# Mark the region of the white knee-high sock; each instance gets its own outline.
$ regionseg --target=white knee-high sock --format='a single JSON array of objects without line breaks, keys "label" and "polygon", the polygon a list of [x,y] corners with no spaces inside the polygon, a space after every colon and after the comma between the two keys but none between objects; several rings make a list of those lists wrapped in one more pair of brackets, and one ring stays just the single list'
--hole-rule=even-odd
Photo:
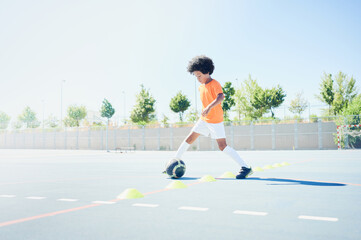
[{"label": "white knee-high sock", "polygon": [[247,164],[245,162],[239,155],[232,147],[226,146],[226,148],[224,148],[223,152],[230,156],[233,159],[242,167],[246,167],[249,168]]},{"label": "white knee-high sock", "polygon": [[176,158],[181,159],[182,155],[183,155],[183,153],[187,151],[190,145],[191,144],[189,144],[185,141],[184,140],[178,149],[175,157]]}]

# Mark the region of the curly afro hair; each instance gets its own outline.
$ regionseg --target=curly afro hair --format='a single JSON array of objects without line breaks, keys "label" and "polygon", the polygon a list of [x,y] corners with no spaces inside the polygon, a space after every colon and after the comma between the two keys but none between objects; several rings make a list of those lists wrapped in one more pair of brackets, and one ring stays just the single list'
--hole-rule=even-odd
[{"label": "curly afro hair", "polygon": [[215,67],[214,66],[212,59],[206,56],[202,55],[201,56],[197,56],[195,57],[190,61],[189,62],[187,69],[187,70],[189,73],[193,73],[195,71],[199,71],[205,74],[209,73],[211,75],[213,72]]}]

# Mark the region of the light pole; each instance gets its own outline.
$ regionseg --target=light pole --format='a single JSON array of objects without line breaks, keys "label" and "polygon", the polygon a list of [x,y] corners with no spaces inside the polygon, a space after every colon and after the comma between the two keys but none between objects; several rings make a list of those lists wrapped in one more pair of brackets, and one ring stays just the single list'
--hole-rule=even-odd
[{"label": "light pole", "polygon": [[126,122],[126,95],[125,91],[122,91],[123,96],[124,94],[123,99],[123,111],[124,125]]},{"label": "light pole", "polygon": [[197,93],[196,88],[197,90],[196,85],[196,78],[195,80],[195,108],[196,114],[198,114],[197,105]]},{"label": "light pole", "polygon": [[62,121],[63,117],[62,118],[63,110],[63,83],[65,83],[65,80],[62,80],[61,83],[61,114],[60,125],[62,129],[63,125],[63,119]]},{"label": "light pole", "polygon": [[44,100],[40,100],[42,101],[42,127],[44,131]]}]

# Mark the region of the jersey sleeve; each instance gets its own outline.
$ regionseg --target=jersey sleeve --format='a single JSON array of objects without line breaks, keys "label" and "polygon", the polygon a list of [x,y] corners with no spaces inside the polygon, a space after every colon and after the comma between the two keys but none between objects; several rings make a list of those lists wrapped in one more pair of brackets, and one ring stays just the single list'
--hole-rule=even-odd
[{"label": "jersey sleeve", "polygon": [[222,87],[218,81],[216,81],[214,85],[214,92],[216,96],[221,93],[223,93]]}]

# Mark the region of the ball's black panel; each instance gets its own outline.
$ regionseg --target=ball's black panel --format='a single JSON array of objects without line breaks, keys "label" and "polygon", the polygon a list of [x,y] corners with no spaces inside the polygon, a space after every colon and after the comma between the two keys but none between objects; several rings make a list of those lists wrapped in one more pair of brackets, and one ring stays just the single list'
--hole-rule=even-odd
[{"label": "ball's black panel", "polygon": [[185,173],[185,167],[181,166],[179,166],[179,167],[173,170],[174,174],[175,179],[176,178],[179,178],[183,176]]},{"label": "ball's black panel", "polygon": [[174,178],[178,178],[182,177],[185,173],[186,168],[185,163],[181,160],[177,159],[173,159],[168,163],[166,168],[166,172],[170,177]]}]

